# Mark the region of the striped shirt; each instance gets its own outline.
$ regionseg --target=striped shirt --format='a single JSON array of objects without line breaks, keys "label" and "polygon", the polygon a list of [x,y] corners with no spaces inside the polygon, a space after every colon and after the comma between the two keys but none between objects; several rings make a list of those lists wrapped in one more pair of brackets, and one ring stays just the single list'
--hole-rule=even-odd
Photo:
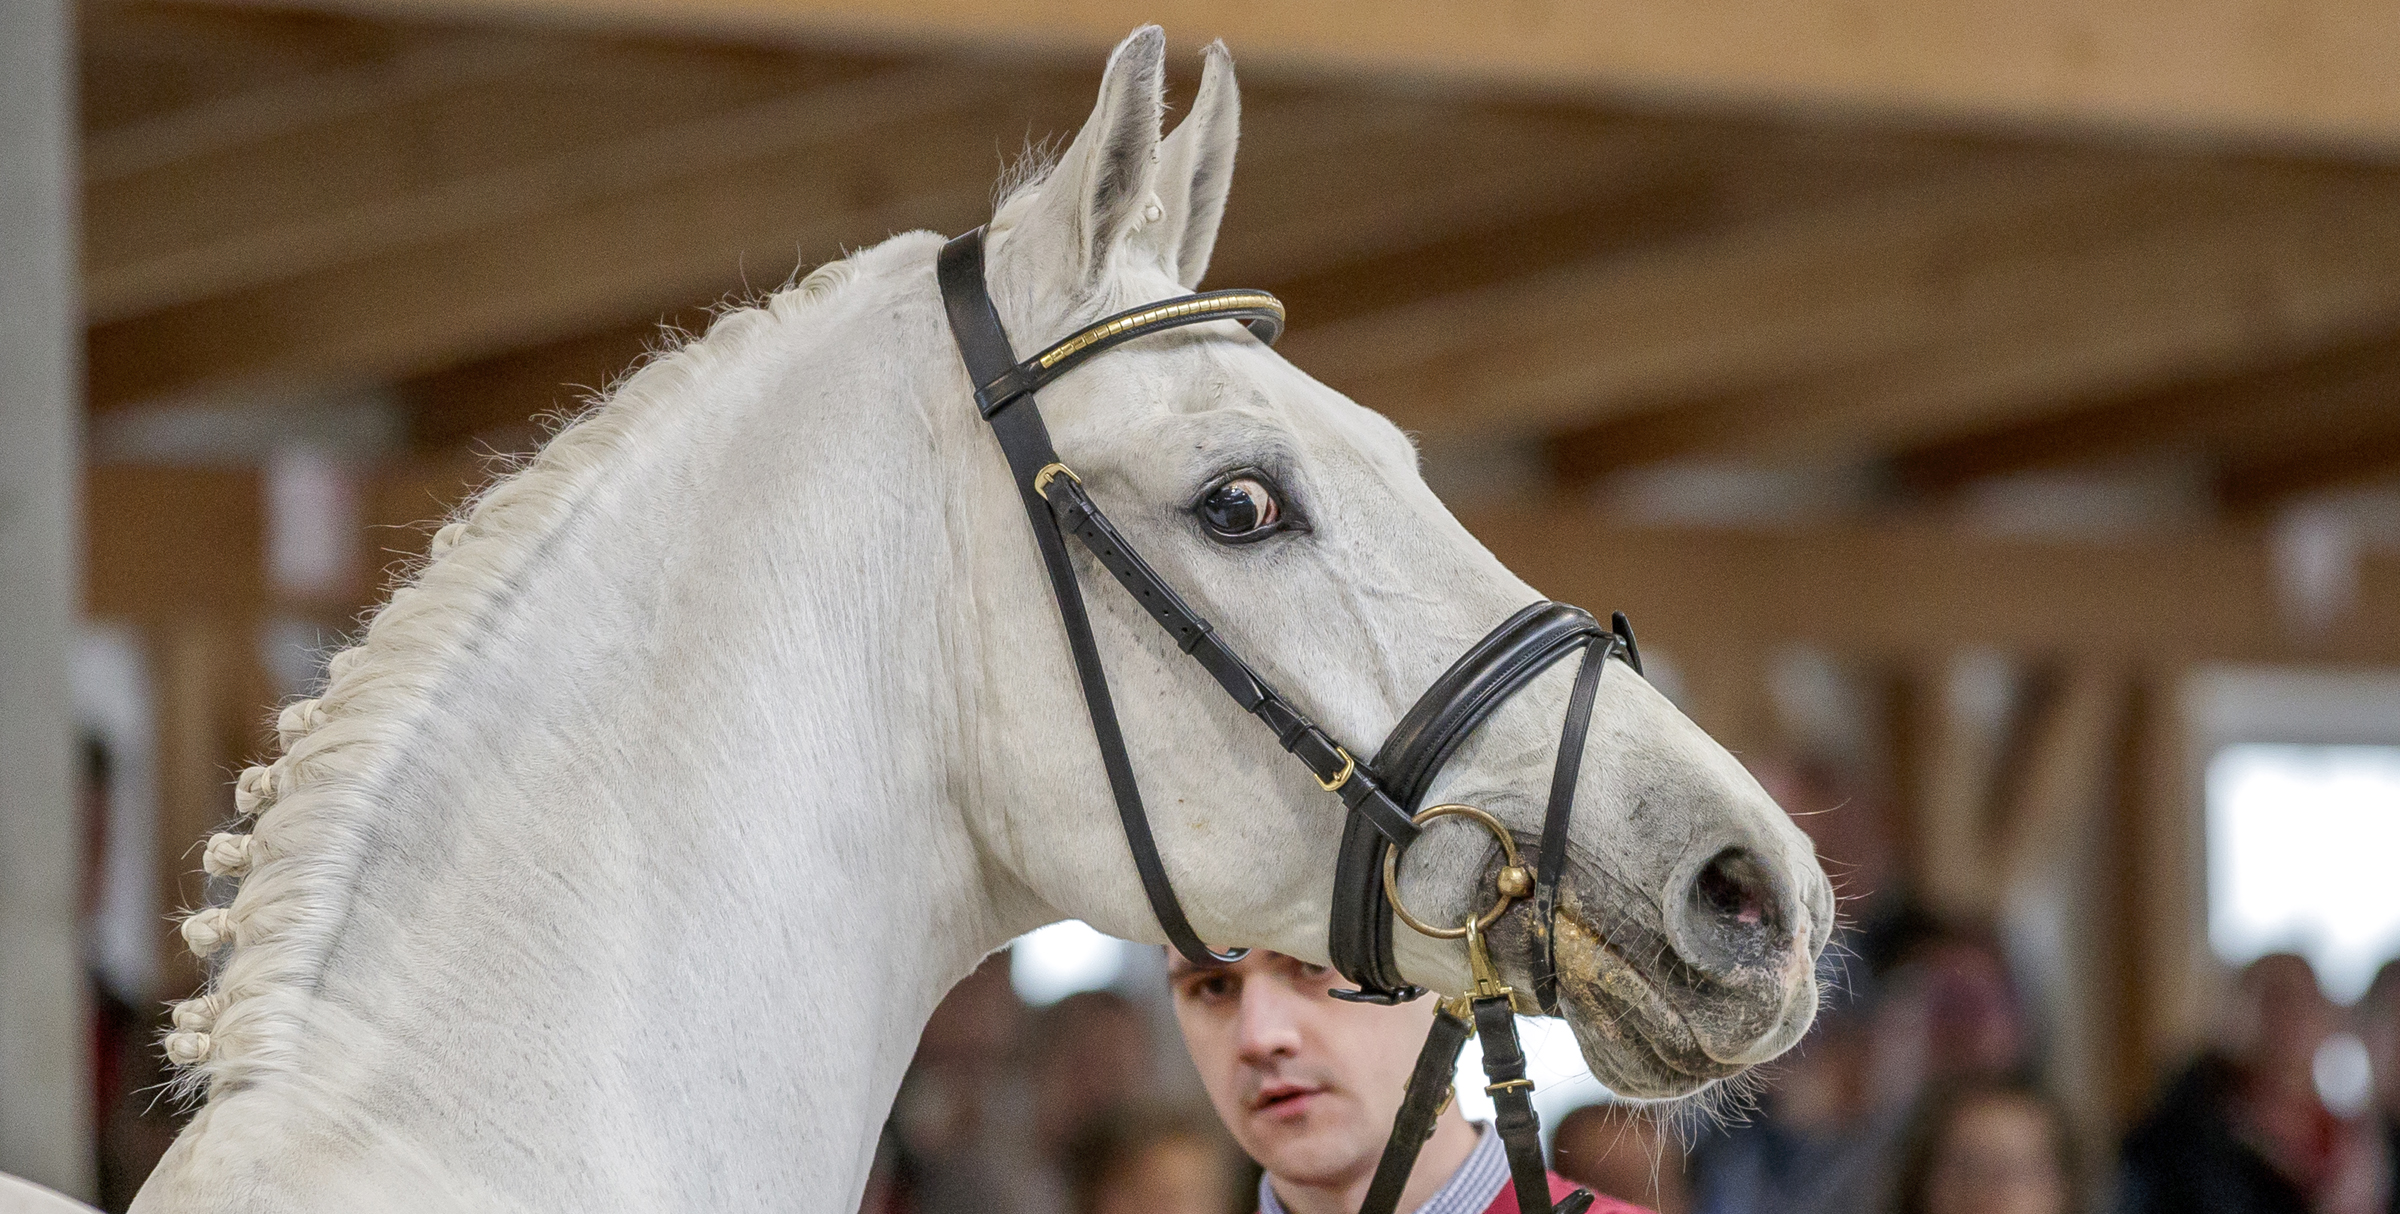
[{"label": "striped shirt", "polygon": [[[1483,1125],[1475,1148],[1449,1179],[1415,1214],[1484,1214],[1511,1179],[1505,1149],[1495,1130],[1489,1125]],[[1288,1214],[1272,1188],[1270,1177],[1262,1175],[1259,1185],[1259,1214]]]}]

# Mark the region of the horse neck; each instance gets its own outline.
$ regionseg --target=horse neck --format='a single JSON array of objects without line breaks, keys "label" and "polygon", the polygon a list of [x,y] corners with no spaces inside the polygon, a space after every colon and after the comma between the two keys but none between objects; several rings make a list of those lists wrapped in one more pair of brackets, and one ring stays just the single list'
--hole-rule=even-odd
[{"label": "horse neck", "polygon": [[[954,567],[931,431],[904,411],[866,426],[842,414],[844,397],[889,409],[895,391],[860,359],[861,370],[722,364],[698,376],[681,418],[657,422],[576,505],[426,688],[426,706],[364,787],[374,811],[341,884],[344,907],[290,1037],[210,1103],[162,1172],[158,1209],[220,1205],[452,1199],[474,1208],[850,1208],[917,1035],[942,993],[1026,918],[988,888],[964,814],[954,669],[968,668],[940,605],[966,602],[939,582]],[[888,490],[894,476],[923,487],[927,510]],[[255,1187],[217,1192],[230,1176]]]}]

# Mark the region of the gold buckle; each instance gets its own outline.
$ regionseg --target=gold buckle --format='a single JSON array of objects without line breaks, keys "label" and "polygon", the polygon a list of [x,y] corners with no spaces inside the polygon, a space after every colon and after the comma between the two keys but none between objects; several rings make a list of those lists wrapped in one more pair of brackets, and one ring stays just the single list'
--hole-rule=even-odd
[{"label": "gold buckle", "polygon": [[[1490,955],[1487,942],[1477,921],[1470,919],[1463,929],[1467,943],[1473,987],[1464,995],[1470,1002],[1491,998],[1505,998],[1512,1010],[1520,1015],[1537,1015],[1541,1012],[1531,999],[1503,982]],[[1487,1091],[1497,1091],[1521,1082],[1529,1088],[1533,1086],[1531,1080],[1521,1080],[1487,1087]]]},{"label": "gold buckle", "polygon": [[1080,477],[1070,468],[1061,462],[1052,462],[1039,469],[1033,479],[1032,483],[1037,495],[1046,498],[1046,489],[1051,480],[1062,474],[1079,485],[1081,484]]},{"label": "gold buckle", "polygon": [[1322,789],[1329,792],[1337,791],[1345,785],[1357,769],[1355,759],[1343,748],[1337,745],[1336,750],[1344,759],[1344,765],[1340,772],[1329,781],[1321,777],[1316,777]]}]

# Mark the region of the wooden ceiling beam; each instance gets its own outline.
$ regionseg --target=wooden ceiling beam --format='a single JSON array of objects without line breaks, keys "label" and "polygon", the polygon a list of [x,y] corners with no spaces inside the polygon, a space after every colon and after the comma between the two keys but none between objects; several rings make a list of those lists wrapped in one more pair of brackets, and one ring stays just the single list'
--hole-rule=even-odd
[{"label": "wooden ceiling beam", "polygon": [[[102,323],[256,287],[384,253],[560,210],[778,151],[890,112],[919,112],[953,102],[965,91],[953,72],[888,70],[878,75],[868,63],[654,46],[522,47],[506,43],[452,48],[408,70],[283,86],[215,108],[240,111],[236,138],[170,117],[133,132],[109,136],[86,199],[87,317]],[[313,114],[320,91],[329,101],[321,119],[297,126],[282,107]]]},{"label": "wooden ceiling beam", "polygon": [[2378,480],[2400,479],[2400,398],[2388,398],[2382,413],[2358,426],[2328,429],[2315,437],[2315,442],[2270,452],[2244,452],[2226,461],[2218,472],[2215,485],[2219,500],[2236,513],[2261,513],[2299,498]]},{"label": "wooden ceiling beam", "polygon": [[[1932,257],[1877,276],[1867,291],[1830,279],[1816,311],[1853,327],[1819,331],[1812,359],[1795,358],[1775,382],[1687,392],[1684,404],[1661,392],[1596,424],[1566,431],[1553,443],[1554,462],[1571,483],[1629,466],[1690,456],[1802,465],[1855,463],[2073,407],[2073,403],[2280,360],[2389,332],[2400,315],[2400,176],[2237,164],[2128,175],[2096,193],[2059,192],[2008,230],[1963,225],[1942,239]],[[1863,229],[1855,233],[1867,263],[1887,265]]]},{"label": "wooden ceiling beam", "polygon": [[2263,528],[2226,528],[2206,533],[2090,541],[1989,536],[1945,526],[1885,524],[1749,531],[1626,523],[1591,508],[1551,505],[1463,512],[1465,525],[1519,576],[1553,598],[1627,611],[1648,646],[1676,655],[1807,642],[1847,657],[1927,656],[1981,646],[2040,660],[2074,655],[2184,661],[2400,663],[2400,633],[2387,625],[2400,615],[2400,556],[2371,551],[2360,558],[2358,594],[2350,613],[2322,634],[2306,635],[2285,618],[2273,548]]},{"label": "wooden ceiling beam", "polygon": [[1810,371],[1922,348],[1955,327],[1955,304],[1972,295],[1987,264],[2015,245],[2042,245],[2059,225],[2137,189],[2143,178],[2097,157],[2001,151],[1962,164],[1953,159],[1790,191],[1787,206],[1739,216],[1744,222],[1703,226],[1691,235],[1551,266],[1520,276],[1293,335],[1286,352],[1313,373],[1414,429],[1497,428],[1526,435],[1783,382]]},{"label": "wooden ceiling beam", "polygon": [[2326,441],[2375,432],[2378,421],[2400,418],[2400,331],[2314,353],[2305,358],[2101,400],[1903,451],[1890,462],[1895,481],[1910,492],[1939,496],[1977,480],[2039,470],[2104,463],[2144,455],[2191,455],[2214,467],[2255,466],[2309,458]]},{"label": "wooden ceiling beam", "polygon": [[[225,155],[265,141],[339,128],[360,115],[533,71],[566,55],[560,40],[529,35],[446,31],[427,31],[385,56],[228,85],[224,92],[118,122],[99,116],[84,137],[83,166],[86,189],[100,193],[162,168]],[[92,49],[94,88],[113,92],[154,67],[154,59],[174,52],[180,62],[203,68],[215,66],[213,50],[156,48],[137,59],[112,40]],[[244,164],[215,175],[239,183]],[[341,156],[357,149],[339,143],[320,149]],[[198,200],[177,196],[171,205],[187,206]],[[243,56],[233,55],[237,77]]]},{"label": "wooden ceiling beam", "polygon": [[[1211,266],[1209,283],[1261,286],[1283,295],[1302,331],[1456,286],[1513,277],[1566,249],[1584,251],[1618,245],[1718,214],[1733,191],[1695,172],[1708,151],[1756,152],[1754,130],[1568,113],[1434,107],[1422,102],[1265,90],[1246,100],[1246,137],[1228,221]],[[405,382],[423,448],[526,432],[530,415],[573,405],[590,389],[604,386],[660,339],[657,322],[646,320],[483,358]],[[1444,165],[1440,180],[1428,181],[1426,163]]]},{"label": "wooden ceiling beam", "polygon": [[[826,87],[707,120],[706,131],[737,130],[749,141],[695,138],[689,126],[634,142],[553,153],[622,216],[621,222],[587,225],[571,194],[540,164],[520,171],[536,179],[528,190],[502,173],[378,201],[374,217],[339,213],[311,235],[294,228],[242,237],[264,271],[297,247],[301,269],[334,257],[347,260],[278,283],[94,327],[94,398],[101,404],[260,379],[427,373],[574,329],[550,318],[507,315],[507,297],[544,311],[571,292],[587,305],[588,324],[613,329],[732,286],[742,247],[675,235],[694,221],[681,200],[708,196],[707,210],[757,212],[760,232],[824,212],[825,177],[836,186],[908,172],[935,189],[938,157],[950,156],[947,210],[889,208],[881,230],[853,224],[837,244],[867,243],[901,226],[965,227],[983,214],[954,201],[987,197],[999,150],[1021,143],[1028,132],[1070,130],[1088,102],[1089,79],[1065,74],[1012,86],[955,65],[926,65]],[[1585,199],[1651,190],[1663,164],[1683,164],[1697,144],[1739,148],[1757,140],[1745,130],[1645,119],[1604,118],[1542,105],[1460,107],[1443,101],[1254,89],[1233,214],[1212,269],[1212,282],[1285,283],[1394,248],[1408,249]],[[249,353],[205,342],[240,311],[276,309],[285,294],[339,301],[346,283],[359,297],[334,308],[351,314],[340,342],[284,343],[244,323]],[[477,384],[526,389],[527,375],[488,366],[429,386],[448,418],[430,421],[426,434],[477,433],[555,404],[549,389],[468,406]],[[394,298],[398,285],[428,266],[449,267],[461,284],[447,301],[425,293],[418,306],[445,311],[487,306],[496,321],[471,333],[441,327],[394,339],[408,351],[371,357],[376,333],[424,323]],[[789,140],[793,130],[829,133],[824,114],[871,108],[825,95],[906,94],[909,110],[866,125],[846,143],[762,165],[755,142]],[[564,284],[485,271],[530,247],[568,239],[586,246]],[[602,268],[632,258],[658,265],[657,286],[610,278]],[[991,91],[973,114],[923,107],[977,86]],[[669,177],[670,199],[612,198],[659,175]],[[462,236],[409,245],[405,238],[478,223]],[[1420,265],[1408,278],[1422,294],[1443,280]],[[535,348],[528,374],[546,370],[547,351]],[[782,110],[806,106],[818,112],[806,121]],[[693,261],[679,276],[666,273],[675,258]],[[780,275],[789,254],[764,261]],[[695,156],[724,161],[693,170]],[[386,256],[359,258],[388,243]]]},{"label": "wooden ceiling beam", "polygon": [[[447,368],[402,382],[399,393],[411,416],[411,442],[423,452],[457,450],[479,443],[501,451],[527,451],[542,432],[542,416],[573,415],[649,353],[671,340],[658,320],[612,327]],[[687,317],[687,327],[706,324],[706,315]]]},{"label": "wooden ceiling beam", "polygon": [[2165,6],[2134,0],[1742,0],[1701,6],[1669,0],[1615,0],[1516,6],[1504,13],[1428,0],[1322,0],[1308,4],[1235,5],[1189,0],[1061,5],[1043,0],[316,0],[327,9],[450,19],[518,19],[820,40],[1031,50],[1089,62],[1141,22],[1157,22],[1192,45],[1221,36],[1249,63],[1297,71],[1380,75],[1810,111],[1830,110],[2003,124],[2156,131],[2366,149],[2380,155],[2400,146],[2400,91],[2391,88],[2391,64],[2400,61],[2400,10],[2382,0],[2326,0],[2272,21],[2244,4]]},{"label": "wooden ceiling beam", "polygon": [[[1215,283],[1263,284],[1308,296],[1294,326],[1315,329],[1334,317],[1508,278],[1562,255],[1615,246],[1660,229],[1656,211],[1679,207],[1678,222],[1709,222],[1757,192],[1719,170],[1731,158],[1761,178],[1787,179],[1798,156],[1781,133],[1754,125],[1593,113],[1552,106],[1476,104],[1449,98],[1251,88],[1244,96],[1243,139],[1228,215],[1209,277]],[[1559,215],[1591,214],[1590,227],[1578,230]],[[1380,275],[1368,266],[1384,262],[1395,272]]]},{"label": "wooden ceiling beam", "polygon": [[882,77],[803,95],[762,127],[712,117],[697,131],[667,131],[609,150],[612,189],[520,223],[489,226],[448,240],[399,248],[248,290],[91,327],[88,336],[90,397],[97,408],[173,394],[255,385],[366,382],[404,378],[514,347],[548,341],[711,297],[780,281],[806,252],[822,258],[919,224],[967,227],[986,211],[995,157],[993,114],[1083,115],[1089,88],[1030,76],[997,85],[972,76],[920,77]]}]

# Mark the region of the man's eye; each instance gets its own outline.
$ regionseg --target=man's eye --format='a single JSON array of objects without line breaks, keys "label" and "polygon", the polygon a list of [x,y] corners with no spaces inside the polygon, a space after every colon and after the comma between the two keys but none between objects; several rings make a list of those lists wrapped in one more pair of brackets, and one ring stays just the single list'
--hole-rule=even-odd
[{"label": "man's eye", "polygon": [[1232,476],[1204,492],[1193,510],[1212,539],[1226,543],[1249,542],[1273,534],[1284,527],[1284,511],[1274,485],[1264,474],[1246,471]]}]

